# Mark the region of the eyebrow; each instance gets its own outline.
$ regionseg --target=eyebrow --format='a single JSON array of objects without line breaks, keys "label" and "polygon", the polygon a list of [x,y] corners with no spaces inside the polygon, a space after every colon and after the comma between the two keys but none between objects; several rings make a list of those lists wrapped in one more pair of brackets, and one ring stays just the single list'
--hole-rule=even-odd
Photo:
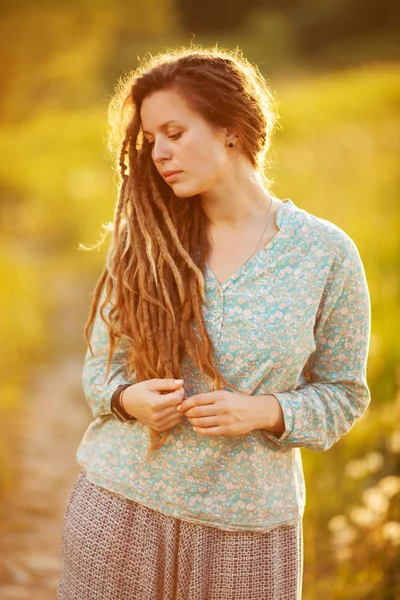
[{"label": "eyebrow", "polygon": [[[170,120],[161,125],[160,127],[161,131],[162,129],[166,129],[167,126],[173,123],[177,123],[180,121],[176,120]],[[149,134],[151,133],[143,129],[143,133],[145,134]]]}]

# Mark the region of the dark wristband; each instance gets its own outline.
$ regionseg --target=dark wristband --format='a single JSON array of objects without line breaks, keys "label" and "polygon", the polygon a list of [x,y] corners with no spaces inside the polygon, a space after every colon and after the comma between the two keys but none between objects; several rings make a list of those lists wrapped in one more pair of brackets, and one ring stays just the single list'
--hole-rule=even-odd
[{"label": "dark wristband", "polygon": [[132,385],[132,383],[127,383],[129,384],[124,384],[117,386],[112,395],[110,404],[111,412],[119,421],[124,422],[132,420],[136,419],[126,411],[123,407],[120,401],[121,392]]}]

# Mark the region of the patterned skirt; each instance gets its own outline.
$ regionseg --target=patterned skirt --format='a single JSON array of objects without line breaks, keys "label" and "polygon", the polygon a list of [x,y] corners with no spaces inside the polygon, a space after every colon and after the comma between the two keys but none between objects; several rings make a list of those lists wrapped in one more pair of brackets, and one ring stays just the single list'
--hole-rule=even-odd
[{"label": "patterned skirt", "polygon": [[300,600],[303,574],[303,542],[302,521],[295,525],[284,525],[266,532],[228,531],[171,517],[113,493],[90,482],[81,470],[70,494],[62,528],[62,553],[63,561],[58,586],[57,600]]}]

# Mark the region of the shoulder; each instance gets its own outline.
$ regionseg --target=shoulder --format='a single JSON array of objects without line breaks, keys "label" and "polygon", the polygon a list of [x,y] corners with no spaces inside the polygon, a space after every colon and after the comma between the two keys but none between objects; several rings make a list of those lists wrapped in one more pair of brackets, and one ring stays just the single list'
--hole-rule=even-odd
[{"label": "shoulder", "polygon": [[291,201],[288,207],[296,239],[301,239],[303,244],[310,245],[317,254],[322,253],[336,259],[335,262],[340,262],[360,257],[356,244],[349,234],[336,224],[326,219],[311,213],[304,209],[299,207]]}]

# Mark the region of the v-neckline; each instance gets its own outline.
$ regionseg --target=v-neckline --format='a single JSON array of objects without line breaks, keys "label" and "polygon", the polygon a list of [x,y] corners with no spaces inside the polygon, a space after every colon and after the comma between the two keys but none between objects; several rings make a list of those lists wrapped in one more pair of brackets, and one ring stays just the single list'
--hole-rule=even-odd
[{"label": "v-neckline", "polygon": [[239,277],[246,268],[262,255],[268,253],[275,244],[282,238],[284,231],[284,226],[283,209],[288,208],[295,205],[290,199],[286,199],[286,201],[281,204],[275,214],[276,222],[279,230],[272,239],[240,267],[223,283],[220,282],[210,267],[207,260],[206,269],[219,288],[223,291],[235,280]]}]

